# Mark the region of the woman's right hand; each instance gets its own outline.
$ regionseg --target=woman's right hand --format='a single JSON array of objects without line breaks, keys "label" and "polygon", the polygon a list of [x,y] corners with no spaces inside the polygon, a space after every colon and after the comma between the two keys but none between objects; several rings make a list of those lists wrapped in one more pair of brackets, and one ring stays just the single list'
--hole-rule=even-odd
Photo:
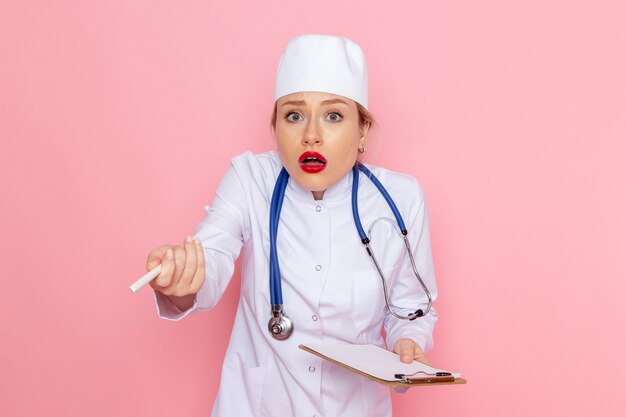
[{"label": "woman's right hand", "polygon": [[154,249],[149,253],[146,266],[147,270],[151,270],[160,264],[161,266],[161,272],[155,279],[150,282],[150,286],[155,290],[167,296],[175,302],[183,297],[188,299],[198,293],[204,282],[205,276],[205,264],[204,251],[200,242],[196,237],[193,241],[189,235],[181,246],[162,245]]}]

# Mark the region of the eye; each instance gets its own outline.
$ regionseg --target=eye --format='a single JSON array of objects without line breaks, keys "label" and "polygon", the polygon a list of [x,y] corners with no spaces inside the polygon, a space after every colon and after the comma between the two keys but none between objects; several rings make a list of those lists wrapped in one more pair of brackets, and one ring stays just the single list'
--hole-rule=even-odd
[{"label": "eye", "polygon": [[285,117],[287,121],[293,122],[300,121],[302,118],[303,117],[299,114],[295,112],[289,112]]},{"label": "eye", "polygon": [[336,112],[332,112],[327,116],[330,121],[335,122],[341,121],[343,119],[342,115]]}]

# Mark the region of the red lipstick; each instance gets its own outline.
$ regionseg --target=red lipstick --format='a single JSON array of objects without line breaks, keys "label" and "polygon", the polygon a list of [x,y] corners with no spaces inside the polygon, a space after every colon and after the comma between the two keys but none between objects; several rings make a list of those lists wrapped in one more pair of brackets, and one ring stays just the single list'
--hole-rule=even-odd
[{"label": "red lipstick", "polygon": [[298,159],[300,167],[304,172],[311,173],[316,173],[320,172],[324,170],[327,162],[323,155],[317,152],[313,152],[307,151],[302,154]]}]

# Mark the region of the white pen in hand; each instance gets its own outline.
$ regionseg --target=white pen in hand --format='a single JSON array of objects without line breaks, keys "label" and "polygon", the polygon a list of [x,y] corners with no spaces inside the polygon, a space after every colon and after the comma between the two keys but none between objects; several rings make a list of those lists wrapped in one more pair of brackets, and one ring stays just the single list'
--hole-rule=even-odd
[{"label": "white pen in hand", "polygon": [[157,265],[157,266],[148,272],[136,281],[131,285],[129,287],[132,292],[135,293],[145,286],[159,275],[161,271],[161,265]]},{"label": "white pen in hand", "polygon": [[152,250],[148,256],[146,267],[150,271],[129,286],[133,293],[137,292],[148,283],[157,291],[169,297],[174,297],[179,300],[182,296],[189,298],[197,293],[204,283],[205,263],[204,249],[199,239],[188,236],[181,245],[172,246],[168,244],[160,246]]}]

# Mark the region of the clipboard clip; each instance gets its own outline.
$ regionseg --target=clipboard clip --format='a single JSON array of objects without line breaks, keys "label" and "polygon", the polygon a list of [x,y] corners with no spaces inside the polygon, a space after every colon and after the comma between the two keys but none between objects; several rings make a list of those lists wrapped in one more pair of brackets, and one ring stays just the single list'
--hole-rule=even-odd
[{"label": "clipboard clip", "polygon": [[[420,381],[429,382],[445,382],[454,381],[454,378],[450,372],[443,372],[429,373],[425,371],[417,371],[411,374],[405,374],[399,373],[394,375],[395,378],[401,380],[406,383],[412,383]],[[417,376],[415,375],[420,374],[420,378],[410,378]],[[421,378],[421,375],[424,375],[424,378]],[[427,378],[429,377],[435,377],[433,378]]]}]

